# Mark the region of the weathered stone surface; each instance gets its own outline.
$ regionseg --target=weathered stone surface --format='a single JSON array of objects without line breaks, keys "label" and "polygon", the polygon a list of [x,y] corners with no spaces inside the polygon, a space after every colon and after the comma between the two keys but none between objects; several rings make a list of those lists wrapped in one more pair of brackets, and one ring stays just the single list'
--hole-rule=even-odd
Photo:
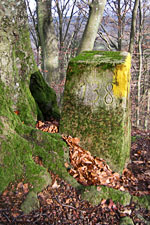
[{"label": "weathered stone surface", "polygon": [[66,84],[65,88],[63,108],[61,117],[60,132],[75,137],[79,137],[81,141],[81,146],[92,153],[94,155],[104,158],[113,170],[121,173],[126,164],[129,160],[130,146],[130,117],[129,100],[130,78],[130,67],[131,63],[129,54],[125,52],[106,52],[92,51],[90,52],[85,52],[70,61],[68,68]]}]

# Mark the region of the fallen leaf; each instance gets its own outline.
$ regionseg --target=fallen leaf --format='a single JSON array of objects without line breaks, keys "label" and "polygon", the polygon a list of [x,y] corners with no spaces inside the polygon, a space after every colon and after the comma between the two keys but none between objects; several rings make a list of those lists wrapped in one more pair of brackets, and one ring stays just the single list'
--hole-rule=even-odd
[{"label": "fallen leaf", "polygon": [[24,193],[28,193],[29,191],[29,185],[30,184],[27,183],[23,184],[23,189]]},{"label": "fallen leaf", "polygon": [[69,168],[69,165],[66,161],[65,164],[64,164],[66,168]]},{"label": "fallen leaf", "polygon": [[19,182],[17,186],[17,188],[23,188],[23,182]]},{"label": "fallen leaf", "polygon": [[48,199],[47,198],[46,203],[50,205],[51,203],[52,205],[53,201],[52,199]]},{"label": "fallen leaf", "polygon": [[15,218],[19,216],[21,214],[17,213],[12,213],[12,216]]},{"label": "fallen leaf", "polygon": [[2,195],[5,196],[7,195],[9,191],[7,190],[5,190]]},{"label": "fallen leaf", "polygon": [[53,189],[58,188],[61,186],[57,184],[57,180],[55,180],[52,186]]}]

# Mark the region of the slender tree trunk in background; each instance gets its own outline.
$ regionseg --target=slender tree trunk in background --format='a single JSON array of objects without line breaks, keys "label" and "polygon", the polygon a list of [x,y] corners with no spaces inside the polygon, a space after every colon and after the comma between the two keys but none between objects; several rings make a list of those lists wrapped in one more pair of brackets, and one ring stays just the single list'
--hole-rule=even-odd
[{"label": "slender tree trunk in background", "polygon": [[60,43],[59,44],[61,49],[61,45],[63,48],[62,43],[63,45],[63,12],[61,10],[59,5],[59,1],[56,1],[56,5],[58,14],[59,22],[59,28],[58,26],[59,30],[59,41]]},{"label": "slender tree trunk in background", "polygon": [[118,0],[118,51],[121,51],[122,43],[122,28],[121,13],[121,7],[120,0]]},{"label": "slender tree trunk in background", "polygon": [[84,51],[91,50],[93,50],[95,40],[98,30],[103,14],[104,9],[106,2],[106,0],[93,0],[91,4],[89,5],[90,9],[88,21],[82,38],[78,51],[78,54]]},{"label": "slender tree trunk in background", "polygon": [[[59,85],[60,81],[59,64],[59,58],[58,41],[55,34],[54,26],[51,11],[51,5],[52,1],[51,0],[47,1],[38,0],[37,3],[38,24],[38,29],[39,33],[40,43],[42,50],[42,68],[45,80],[46,80],[50,87]],[[56,93],[58,102],[60,101],[60,93]]]},{"label": "slender tree trunk in background", "polygon": [[150,108],[150,89],[148,90],[147,103],[147,113],[145,121],[145,128],[147,132],[149,126],[150,120],[149,122]]},{"label": "slender tree trunk in background", "polygon": [[135,34],[136,22],[137,13],[139,4],[139,0],[135,0],[134,5],[133,11],[132,14],[131,30],[130,34],[130,38],[129,51],[132,56],[134,45],[134,38]]},{"label": "slender tree trunk in background", "polygon": [[139,2],[139,38],[138,42],[139,58],[139,67],[138,82],[138,101],[137,105],[138,103],[137,112],[137,127],[141,126],[140,125],[140,108],[141,92],[141,83],[142,71],[143,63],[142,48],[142,31],[143,15],[141,5],[141,0]]},{"label": "slender tree trunk in background", "polygon": [[144,81],[144,95],[146,103],[145,106],[146,104],[146,111],[145,122],[144,127],[146,130],[146,131],[150,129],[150,117],[149,119],[150,111],[150,51],[149,49],[145,49],[147,50],[143,51],[143,61],[145,65],[145,71],[144,69],[145,74]]}]

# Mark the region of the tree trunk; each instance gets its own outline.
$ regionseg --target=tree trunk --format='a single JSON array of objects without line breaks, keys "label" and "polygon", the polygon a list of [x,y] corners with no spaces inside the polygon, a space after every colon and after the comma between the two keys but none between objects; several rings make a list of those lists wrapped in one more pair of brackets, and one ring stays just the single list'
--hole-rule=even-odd
[{"label": "tree trunk", "polygon": [[83,36],[78,50],[78,54],[79,54],[84,51],[91,50],[93,50],[94,44],[99,27],[103,14],[104,9],[106,2],[106,0],[93,0],[91,4],[89,5],[90,9],[88,20]]},{"label": "tree trunk", "polygon": [[118,0],[118,50],[121,51],[122,45],[122,27],[121,12],[121,4],[120,0]]},{"label": "tree trunk", "polygon": [[[51,178],[47,170],[47,168],[58,174],[76,186],[80,185],[68,174],[64,165],[64,150],[67,146],[62,140],[60,134],[48,134],[35,129],[35,123],[37,119],[38,108],[32,96],[29,87],[31,74],[34,81],[38,70],[35,64],[30,42],[27,20],[26,8],[24,2],[24,1],[7,0],[0,4],[0,56],[1,54],[0,63],[0,143],[0,194],[6,188],[9,183],[18,180],[24,179],[24,182],[28,182],[33,185],[32,193],[27,198],[27,199],[21,208],[27,213],[31,210],[28,206],[28,201],[34,198],[30,205],[34,208],[33,202],[37,197],[36,193],[51,183]],[[53,106],[53,103],[56,99],[53,93],[54,100],[47,96],[50,94],[50,88],[42,80],[39,85],[37,82],[36,98],[43,103],[42,98],[46,101],[47,106]],[[43,162],[43,167],[35,163],[34,159],[35,155],[41,157]],[[69,158],[68,150],[65,156]],[[45,94],[47,90],[48,95]]]},{"label": "tree trunk", "polygon": [[149,118],[150,112],[150,90],[149,88],[148,92],[147,96],[148,94],[147,99],[147,110],[146,114],[147,112],[145,122],[145,128],[147,132],[148,130],[148,129],[150,122]]},{"label": "tree trunk", "polygon": [[136,20],[139,3],[139,0],[135,0],[134,5],[132,16],[131,30],[130,34],[130,38],[129,51],[132,56],[134,45],[134,38],[135,34]]},{"label": "tree trunk", "polygon": [[[51,12],[51,0],[50,1],[46,1],[38,0],[37,3],[38,24],[38,28],[40,41],[40,44],[42,48],[42,68],[44,76],[44,77],[47,82],[51,87],[58,86],[60,83],[59,62],[59,58],[58,41],[55,34],[54,26],[52,17]],[[57,92],[57,96],[58,104],[60,101],[60,94],[61,93]]]},{"label": "tree trunk", "polygon": [[141,5],[141,0],[139,0],[139,38],[138,42],[139,58],[139,64],[138,79],[138,101],[137,105],[138,103],[137,112],[137,127],[140,128],[140,109],[141,93],[141,83],[142,73],[143,63],[142,48],[142,33],[143,19],[143,15]]}]

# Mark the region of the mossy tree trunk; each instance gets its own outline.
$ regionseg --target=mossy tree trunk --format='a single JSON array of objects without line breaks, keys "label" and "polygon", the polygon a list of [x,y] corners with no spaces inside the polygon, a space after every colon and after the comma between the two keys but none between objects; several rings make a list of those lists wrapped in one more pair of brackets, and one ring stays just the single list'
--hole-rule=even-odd
[{"label": "mossy tree trunk", "polygon": [[[7,0],[0,3],[0,56],[1,54],[0,63],[0,194],[6,188],[9,183],[23,178],[25,182],[29,182],[33,186],[32,193],[27,199],[29,200],[36,197],[36,193],[47,185],[51,183],[51,179],[47,169],[50,169],[64,178],[78,186],[77,182],[68,174],[64,165],[64,150],[66,149],[66,145],[62,140],[60,134],[48,134],[35,129],[35,125],[39,111],[48,106],[50,111],[53,106],[51,113],[60,116],[56,104],[56,95],[41,78],[34,61],[30,41],[25,3],[21,0]],[[34,156],[41,156],[43,163],[43,168],[34,162]],[[30,210],[24,203],[23,208],[26,213]],[[32,83],[36,79],[36,84],[33,89]],[[68,156],[68,150],[66,153],[66,159]],[[29,81],[32,75],[32,82]],[[31,94],[30,89],[32,90],[33,96]],[[45,105],[40,105],[45,102]],[[34,207],[31,202],[30,205]],[[37,89],[35,90],[36,85],[37,85]]]}]

